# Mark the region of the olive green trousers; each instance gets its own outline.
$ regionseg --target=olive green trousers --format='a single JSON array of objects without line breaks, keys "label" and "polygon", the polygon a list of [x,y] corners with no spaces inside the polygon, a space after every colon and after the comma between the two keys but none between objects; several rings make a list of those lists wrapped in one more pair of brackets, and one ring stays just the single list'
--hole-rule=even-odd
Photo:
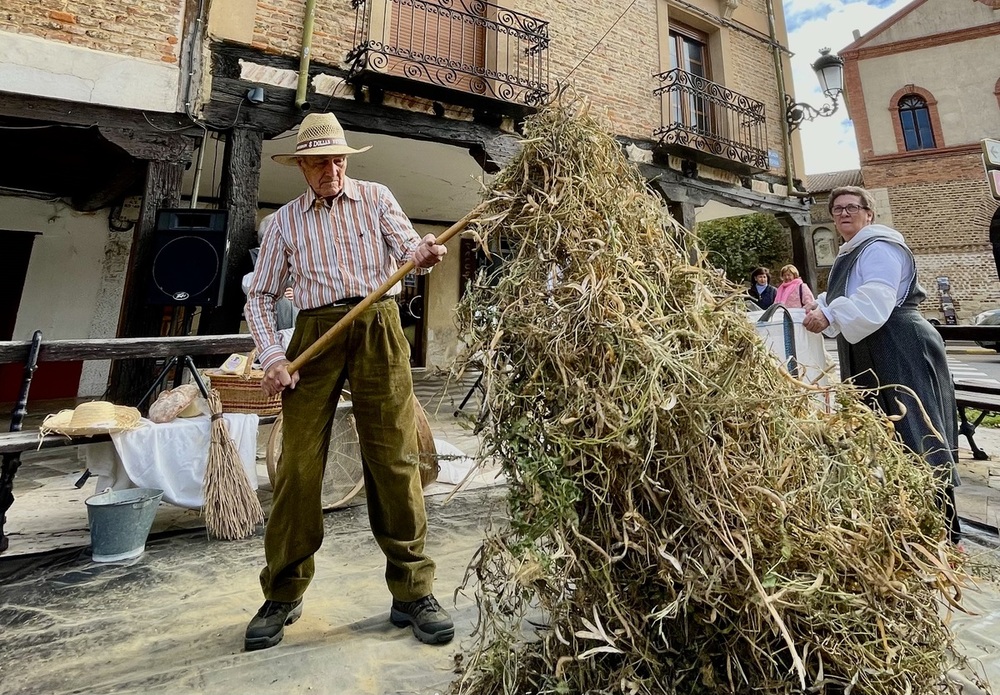
[{"label": "olive green trousers", "polygon": [[[379,301],[367,309],[318,356],[302,367],[296,388],[283,391],[283,448],[274,483],[272,506],[265,532],[266,566],[259,577],[265,598],[288,603],[302,597],[315,572],[314,555],[322,543],[324,530],[321,491],[333,420],[344,381],[349,381],[362,458],[368,513],[373,536],[387,558],[385,578],[393,598],[408,602],[432,593],[435,564],[424,553],[427,524],[418,464],[418,449],[408,345],[401,329],[398,308],[394,301]],[[287,355],[291,360],[331,328],[352,307],[327,307],[300,311]]]}]

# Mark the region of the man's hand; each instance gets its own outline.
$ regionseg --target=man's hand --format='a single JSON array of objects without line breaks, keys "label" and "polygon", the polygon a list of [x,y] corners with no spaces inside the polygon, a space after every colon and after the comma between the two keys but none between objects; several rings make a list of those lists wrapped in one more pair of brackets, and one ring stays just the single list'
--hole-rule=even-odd
[{"label": "man's hand", "polygon": [[820,333],[831,325],[822,311],[818,308],[814,308],[808,313],[803,321],[803,328],[814,333]]},{"label": "man's hand", "polygon": [[810,312],[816,310],[819,306],[818,302],[814,301],[803,307],[806,311],[806,312]]},{"label": "man's hand", "polygon": [[286,387],[294,389],[299,379],[299,373],[289,375],[287,368],[290,363],[288,360],[280,360],[267,369],[261,384],[262,391],[268,396],[273,396],[283,391]]},{"label": "man's hand", "polygon": [[428,234],[422,240],[414,253],[413,260],[416,267],[421,268],[429,268],[439,263],[447,253],[447,248],[443,245],[437,244],[435,236]]}]

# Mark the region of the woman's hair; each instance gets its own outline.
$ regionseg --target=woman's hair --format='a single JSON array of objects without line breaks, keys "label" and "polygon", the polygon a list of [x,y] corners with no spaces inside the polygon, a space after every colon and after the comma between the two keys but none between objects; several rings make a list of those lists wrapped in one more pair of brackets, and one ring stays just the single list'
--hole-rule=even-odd
[{"label": "woman's hair", "polygon": [[862,187],[854,186],[835,187],[830,193],[828,201],[828,210],[832,216],[832,209],[837,198],[843,195],[853,195],[859,197],[862,201],[864,206],[872,212],[873,216],[876,214],[875,200],[871,193]]},{"label": "woman's hair", "polygon": [[751,281],[755,281],[757,275],[764,274],[770,280],[770,271],[765,267],[757,267],[753,269],[750,275]]},{"label": "woman's hair", "polygon": [[786,272],[790,272],[794,278],[799,278],[800,274],[798,270],[793,264],[787,264],[780,269],[779,276],[783,276]]}]

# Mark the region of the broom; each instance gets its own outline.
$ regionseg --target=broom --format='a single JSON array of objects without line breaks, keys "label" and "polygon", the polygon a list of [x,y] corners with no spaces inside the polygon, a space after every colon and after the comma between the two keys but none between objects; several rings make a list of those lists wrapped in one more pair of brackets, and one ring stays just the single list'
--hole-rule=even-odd
[{"label": "broom", "polygon": [[229,432],[223,416],[221,398],[215,389],[210,390],[208,400],[211,417],[211,441],[205,476],[203,511],[209,536],[224,540],[233,540],[245,538],[253,534],[258,524],[264,522],[264,514],[255,492],[251,487],[243,467],[238,449]]}]

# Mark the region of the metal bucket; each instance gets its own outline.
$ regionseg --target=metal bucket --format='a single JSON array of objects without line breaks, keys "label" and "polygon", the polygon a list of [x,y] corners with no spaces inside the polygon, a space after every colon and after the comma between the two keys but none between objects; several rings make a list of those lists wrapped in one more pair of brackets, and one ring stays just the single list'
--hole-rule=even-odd
[{"label": "metal bucket", "polygon": [[115,491],[109,489],[86,500],[90,528],[93,560],[97,562],[115,562],[138,557],[144,552],[145,544],[164,490],[147,488],[137,488]]}]

